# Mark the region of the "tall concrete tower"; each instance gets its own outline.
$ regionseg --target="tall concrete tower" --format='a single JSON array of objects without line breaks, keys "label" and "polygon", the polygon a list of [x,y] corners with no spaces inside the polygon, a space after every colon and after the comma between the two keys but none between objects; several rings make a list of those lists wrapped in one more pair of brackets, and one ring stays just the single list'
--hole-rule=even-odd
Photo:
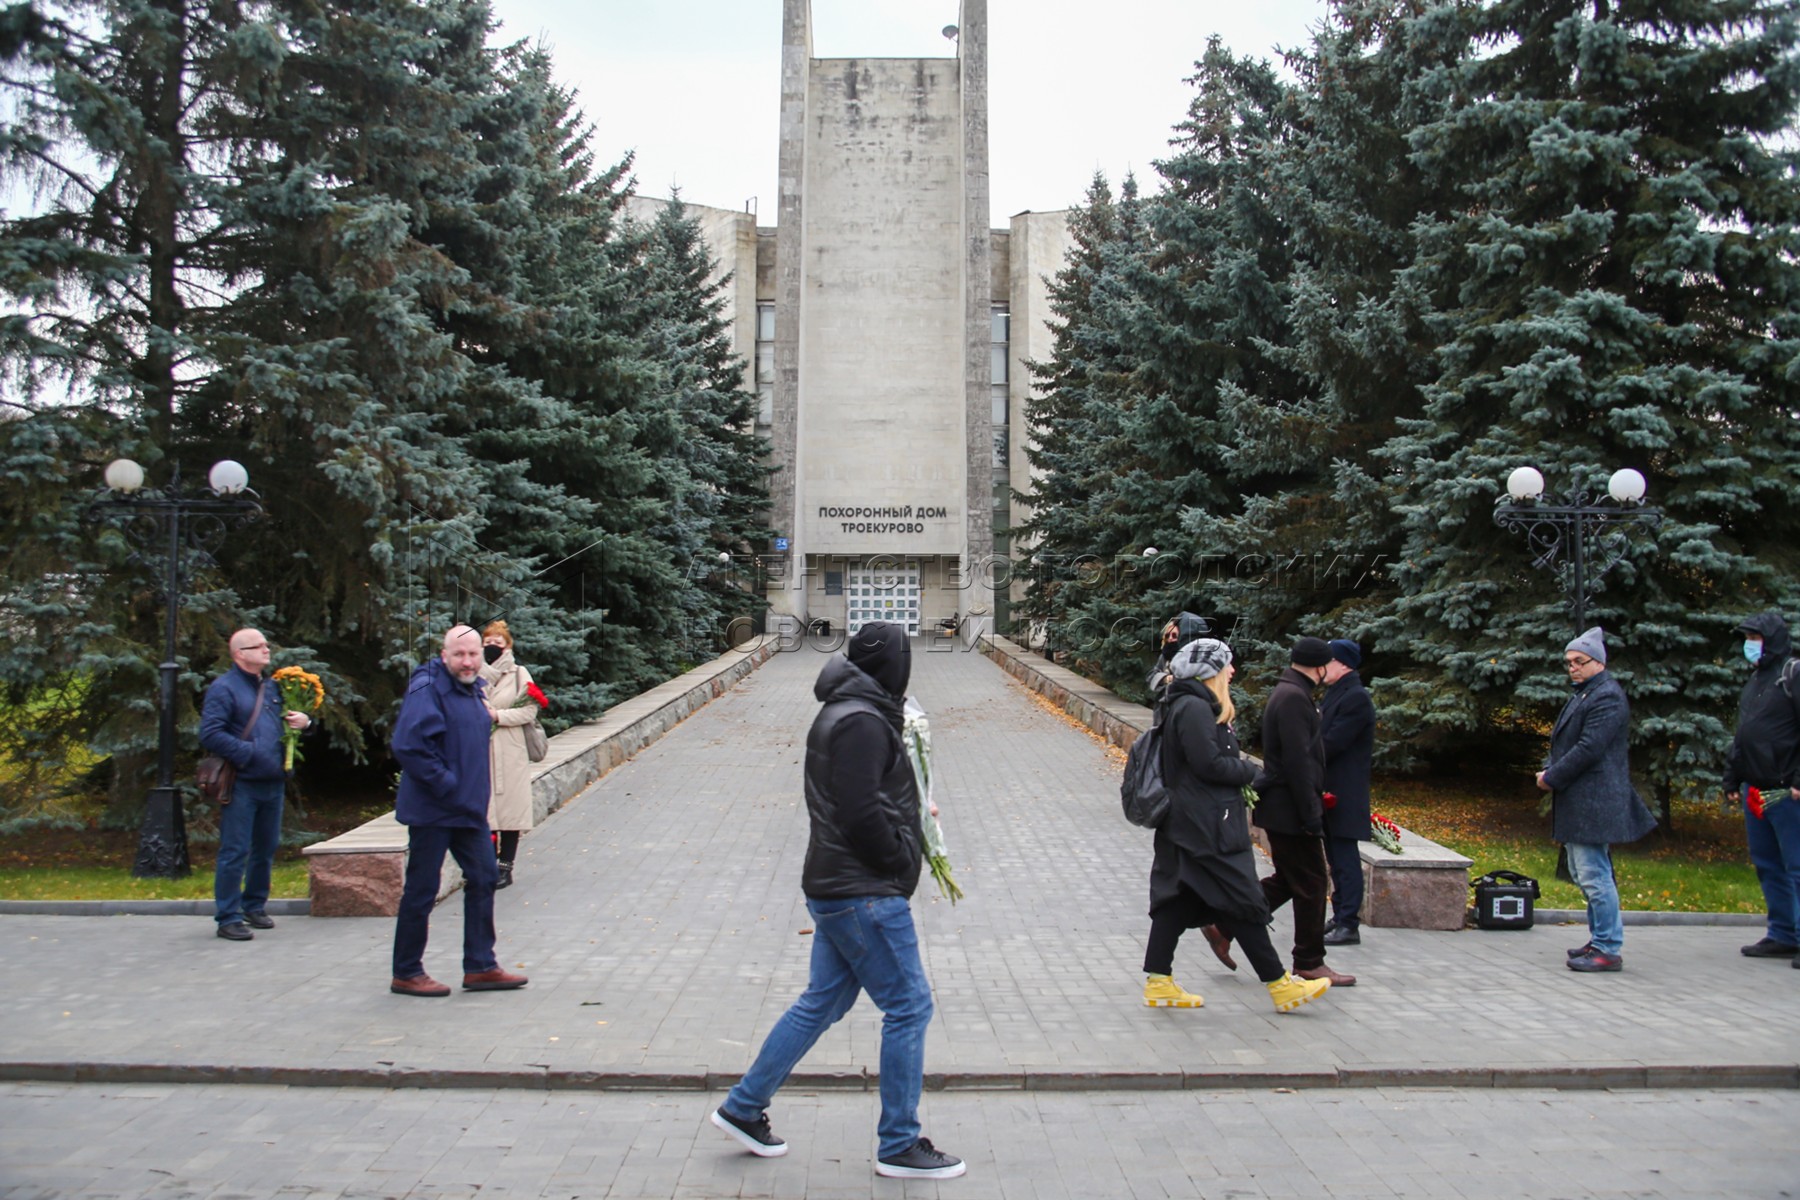
[{"label": "tall concrete tower", "polygon": [[986,0],[962,0],[954,58],[817,59],[812,56],[810,0],[784,0],[778,203],[774,276],[771,526],[787,560],[787,586],[770,591],[775,610],[804,619],[823,613],[853,629],[869,620],[938,621],[953,615],[969,638],[992,626],[995,508],[994,395],[995,346],[1004,342],[1005,307],[996,308],[989,217]]}]

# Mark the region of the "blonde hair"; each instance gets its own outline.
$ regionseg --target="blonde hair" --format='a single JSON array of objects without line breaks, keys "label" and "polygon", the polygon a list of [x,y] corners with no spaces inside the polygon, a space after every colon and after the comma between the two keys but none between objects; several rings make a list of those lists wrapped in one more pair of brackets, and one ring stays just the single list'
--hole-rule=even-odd
[{"label": "blonde hair", "polygon": [[482,637],[498,636],[504,639],[509,649],[513,646],[514,639],[505,621],[501,619],[497,619],[488,623],[482,630]]},{"label": "blonde hair", "polygon": [[1222,672],[1208,677],[1200,682],[1218,702],[1221,708],[1216,722],[1222,726],[1229,723],[1234,719],[1236,710],[1230,695],[1229,684]]}]

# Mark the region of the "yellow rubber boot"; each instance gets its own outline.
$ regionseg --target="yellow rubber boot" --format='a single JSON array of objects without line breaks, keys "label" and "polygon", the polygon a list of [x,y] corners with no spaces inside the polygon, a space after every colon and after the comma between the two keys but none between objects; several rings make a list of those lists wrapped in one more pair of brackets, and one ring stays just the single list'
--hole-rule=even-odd
[{"label": "yellow rubber boot", "polygon": [[1204,1003],[1202,996],[1187,992],[1174,982],[1170,975],[1149,975],[1146,980],[1144,995],[1145,1006],[1152,1007],[1201,1008]]},{"label": "yellow rubber boot", "polygon": [[1292,1011],[1325,993],[1330,987],[1330,980],[1321,978],[1316,980],[1298,979],[1290,973],[1266,985],[1276,1010],[1283,1013]]}]

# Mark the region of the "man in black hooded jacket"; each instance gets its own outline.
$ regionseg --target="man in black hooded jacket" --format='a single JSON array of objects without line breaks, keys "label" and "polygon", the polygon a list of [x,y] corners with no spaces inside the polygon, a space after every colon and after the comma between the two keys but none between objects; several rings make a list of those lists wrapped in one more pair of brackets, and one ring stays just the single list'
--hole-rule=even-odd
[{"label": "man in black hooded jacket", "polygon": [[943,1179],[963,1175],[966,1166],[921,1137],[917,1111],[923,1079],[924,1037],[933,1008],[908,901],[921,875],[923,834],[918,788],[902,742],[903,706],[910,673],[910,647],[904,626],[877,622],[852,635],[845,656],[828,660],[813,689],[823,706],[808,735],[803,779],[811,830],[801,885],[815,926],[808,988],[771,1030],[752,1066],[711,1117],[712,1123],[760,1157],[785,1155],[787,1144],[773,1134],[765,1109],[794,1068],[823,1032],[848,1012],[862,990],[883,1010],[877,1174],[890,1177]]},{"label": "man in black hooded jacket", "polygon": [[1737,629],[1744,639],[1744,655],[1754,669],[1741,694],[1737,732],[1729,750],[1723,781],[1727,801],[1748,800],[1751,787],[1759,792],[1765,809],[1759,816],[1747,802],[1745,816],[1749,852],[1766,900],[1768,919],[1765,937],[1741,949],[1749,957],[1792,958],[1799,968],[1800,924],[1800,679],[1788,672],[1791,644],[1787,622],[1772,610],[1746,619]]}]

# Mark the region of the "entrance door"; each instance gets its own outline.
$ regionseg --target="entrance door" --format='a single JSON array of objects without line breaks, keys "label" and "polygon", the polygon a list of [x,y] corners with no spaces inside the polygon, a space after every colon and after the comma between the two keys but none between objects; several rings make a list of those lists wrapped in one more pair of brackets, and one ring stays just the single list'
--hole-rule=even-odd
[{"label": "entrance door", "polygon": [[866,623],[889,622],[904,625],[909,636],[918,636],[921,587],[919,569],[916,565],[907,567],[851,567],[847,574],[847,631],[854,636]]}]

